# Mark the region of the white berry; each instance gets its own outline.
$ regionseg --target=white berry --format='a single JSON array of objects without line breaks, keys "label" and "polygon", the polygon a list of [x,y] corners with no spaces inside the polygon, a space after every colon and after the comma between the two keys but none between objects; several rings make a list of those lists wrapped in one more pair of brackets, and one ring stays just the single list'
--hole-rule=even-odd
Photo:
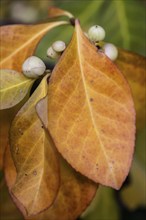
[{"label": "white berry", "polygon": [[104,52],[112,61],[116,60],[116,59],[118,56],[118,51],[116,47],[117,46],[112,45],[114,44],[108,43],[104,45],[103,48]]},{"label": "white berry", "polygon": [[105,37],[105,31],[101,26],[95,25],[91,27],[88,31],[88,35],[90,40],[94,42],[100,41],[104,39]]},{"label": "white berry", "polygon": [[53,43],[52,46],[53,50],[57,52],[63,52],[64,51],[66,47],[65,42],[61,41],[57,41]]},{"label": "white berry", "polygon": [[39,58],[35,56],[30,56],[32,57],[28,57],[23,64],[22,67],[23,74],[29,78],[37,78],[42,75],[43,75],[44,71],[45,73],[46,67],[43,61]]},{"label": "white berry", "polygon": [[59,54],[51,47],[50,46],[47,50],[47,55],[49,58],[56,59],[61,55]]}]

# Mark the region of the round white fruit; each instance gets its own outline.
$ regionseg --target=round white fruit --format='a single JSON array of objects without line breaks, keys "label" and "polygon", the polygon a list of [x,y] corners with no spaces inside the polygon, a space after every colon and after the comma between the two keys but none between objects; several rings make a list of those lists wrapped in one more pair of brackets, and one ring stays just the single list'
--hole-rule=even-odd
[{"label": "round white fruit", "polygon": [[56,59],[61,55],[55,51],[52,47],[52,46],[48,48],[47,51],[47,55],[49,58]]},{"label": "round white fruit", "polygon": [[61,41],[55,41],[52,45],[53,50],[57,52],[63,52],[65,50],[66,46],[65,42]]},{"label": "round white fruit", "polygon": [[113,61],[117,59],[118,55],[118,50],[115,45],[111,44],[112,43],[108,43],[104,45],[103,48],[105,54]]},{"label": "round white fruit", "polygon": [[88,35],[90,40],[94,42],[101,41],[105,38],[105,31],[102,27],[98,25],[95,25],[91,27],[88,31]]},{"label": "round white fruit", "polygon": [[46,69],[46,67],[43,61],[39,58],[35,56],[30,56],[32,57],[28,57],[23,64],[22,67],[23,74],[29,78],[37,78],[42,75],[43,75]]}]

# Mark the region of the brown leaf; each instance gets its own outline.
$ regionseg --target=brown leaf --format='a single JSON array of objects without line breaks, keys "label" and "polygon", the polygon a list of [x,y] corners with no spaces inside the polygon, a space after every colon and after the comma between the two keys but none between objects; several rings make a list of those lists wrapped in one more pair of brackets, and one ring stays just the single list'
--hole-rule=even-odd
[{"label": "brown leaf", "polygon": [[18,72],[13,70],[3,69],[4,70],[0,70],[0,77],[1,81],[0,88],[0,110],[10,108],[14,106],[20,102],[29,92],[34,81],[34,80],[27,78],[22,74],[21,74]]},{"label": "brown leaf", "polygon": [[121,73],[113,63],[101,52],[97,52],[96,48],[92,45],[84,35],[77,21],[76,24],[76,28],[72,39],[68,47],[60,59],[52,74],[48,91],[48,128],[58,150],[62,155],[75,169],[94,181],[101,184],[110,186],[119,189],[128,174],[133,154],[135,134],[135,113],[132,99],[129,87]]},{"label": "brown leaf", "polygon": [[50,143],[42,124],[36,113],[35,108],[36,103],[42,98],[46,96],[47,92],[47,82],[46,80],[48,76],[45,76],[38,88],[37,88],[28,101],[17,114],[12,124],[10,132],[10,141],[12,153],[16,168],[18,173],[17,178],[15,184],[12,189],[14,195],[25,208],[29,216],[40,212],[49,207],[53,202],[56,197],[58,191],[59,185],[59,181],[58,166],[56,154],[54,154],[54,149],[50,145]]},{"label": "brown leaf", "polygon": [[13,25],[1,26],[0,29],[1,46],[0,49],[1,53],[0,54],[0,69],[13,69],[19,71],[21,71],[21,66],[25,59],[33,54],[36,47],[39,42],[44,35],[51,29],[55,27],[60,25],[67,24],[67,22],[63,21],[57,21],[59,22],[54,22],[41,24],[31,25]]},{"label": "brown leaf", "polygon": [[64,220],[72,220],[77,219],[77,218],[86,208],[92,200],[96,192],[97,186],[92,182],[78,173],[65,162],[65,160],[61,159],[60,158],[61,172],[61,186],[57,197],[54,203],[49,209],[37,216],[33,218],[30,219],[33,220],[45,220],[43,219],[52,220],[59,220],[57,219]]},{"label": "brown leaf", "polygon": [[130,86],[131,86],[132,91],[135,105],[136,111],[137,121],[136,119],[137,124],[137,128],[139,129],[143,127],[144,127],[146,119],[145,109],[146,91],[145,84],[146,86],[146,58],[137,54],[120,49],[119,50],[119,55],[117,61],[116,59],[116,63],[119,68],[122,72],[128,81]]},{"label": "brown leaf", "polygon": [[71,13],[65,10],[63,10],[59,8],[52,6],[53,7],[49,7],[48,13],[48,17],[51,18],[63,16],[66,16],[70,18],[74,17]]}]

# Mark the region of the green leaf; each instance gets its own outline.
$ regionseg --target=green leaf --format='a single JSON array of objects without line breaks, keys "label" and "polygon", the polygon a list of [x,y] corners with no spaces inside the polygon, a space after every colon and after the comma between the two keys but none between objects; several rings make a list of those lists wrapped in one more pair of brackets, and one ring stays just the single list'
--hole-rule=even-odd
[{"label": "green leaf", "polygon": [[[144,44],[145,40],[146,27],[145,23],[145,9],[143,1],[133,0],[128,1],[118,0],[113,0],[109,1],[103,0],[93,1],[95,0],[85,1],[75,1],[70,0],[66,1],[55,1],[54,5],[70,12],[76,17],[79,18],[83,28],[85,32],[90,27],[95,24],[101,25],[106,30],[106,36],[105,41],[113,43],[116,45],[125,49],[133,51],[146,56],[146,44]],[[37,53],[45,59],[44,52],[46,50],[46,46],[51,45],[53,38],[53,41],[60,39],[67,41],[69,40],[72,32],[72,29],[68,27],[62,27],[50,32],[43,40],[38,48]]]},{"label": "green leaf", "polygon": [[123,201],[127,206],[130,209],[134,209],[140,206],[146,206],[145,182],[146,170],[145,171],[146,163],[146,137],[146,128],[142,130],[138,135],[136,143],[136,151],[132,167],[131,172],[131,183],[127,187],[122,190],[121,195]]},{"label": "green leaf", "polygon": [[20,102],[27,94],[29,92],[34,80],[30,79],[27,78],[18,72],[12,70],[8,70],[4,69],[2,70],[0,70],[0,81],[1,79],[0,88],[0,110],[10,108],[14,106]]},{"label": "green leaf", "polygon": [[114,190],[112,190],[112,189],[100,186],[98,190],[94,199],[91,204],[86,211],[82,214],[81,219],[86,220],[118,220],[119,213],[118,206],[114,197]]}]

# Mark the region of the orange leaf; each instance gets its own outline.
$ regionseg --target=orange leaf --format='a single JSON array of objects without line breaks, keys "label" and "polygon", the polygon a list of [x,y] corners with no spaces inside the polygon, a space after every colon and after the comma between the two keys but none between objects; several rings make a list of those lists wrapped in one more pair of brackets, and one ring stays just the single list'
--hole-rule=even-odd
[{"label": "orange leaf", "polygon": [[83,33],[77,21],[76,22],[76,28],[72,39],[68,47],[61,57],[52,74],[48,91],[48,128],[58,150],[62,155],[75,169],[94,181],[101,184],[110,186],[119,189],[128,174],[133,154],[135,134],[135,114],[133,102],[128,84],[127,83],[121,73],[117,68],[102,52],[98,52],[94,46],[90,43]]},{"label": "orange leaf", "polygon": [[10,141],[12,153],[15,165],[18,173],[17,176],[16,181],[12,189],[12,192],[14,195],[25,208],[27,212],[28,216],[39,213],[50,206],[53,202],[56,197],[58,191],[59,185],[58,163],[57,161],[56,154],[54,154],[54,149],[50,145],[49,138],[44,129],[41,122],[36,113],[35,108],[36,103],[42,98],[46,96],[47,92],[47,76],[45,76],[41,83],[26,103],[21,109],[16,116],[12,124],[10,132]]},{"label": "orange leaf", "polygon": [[116,59],[116,63],[128,81],[130,86],[131,86],[132,91],[135,105],[136,111],[137,121],[136,119],[137,124],[137,128],[139,129],[143,127],[144,127],[146,119],[145,109],[146,91],[145,84],[146,86],[146,69],[145,71],[146,65],[146,58],[137,54],[132,53],[121,49],[119,49],[119,55],[117,61]]},{"label": "orange leaf", "polygon": [[61,25],[66,24],[68,23],[64,21],[60,21],[58,22],[46,23],[42,24],[32,25],[15,25],[1,26],[0,29],[1,46],[0,49],[1,53],[0,54],[0,69],[13,69],[19,71],[21,71],[21,67],[25,59],[33,54],[36,47],[39,42],[44,35],[51,29],[55,27]]},{"label": "orange leaf", "polygon": [[66,16],[70,18],[75,17],[69,12],[56,7],[52,6],[53,7],[49,7],[48,13],[48,17],[51,18],[63,16]]},{"label": "orange leaf", "polygon": [[[54,203],[51,207],[40,214],[34,217],[28,217],[26,216],[26,212],[17,199],[11,194],[12,197],[14,201],[17,205],[25,217],[25,219],[34,220],[57,220],[59,219],[64,220],[68,219],[73,220],[77,218],[84,210],[87,206],[92,200],[95,194],[97,189],[97,185],[96,185],[92,182],[86,178],[82,176],[70,167],[64,160],[60,158],[61,172],[61,186],[57,197]],[[9,189],[10,193],[15,182],[16,176],[16,170],[10,153],[9,146],[5,154],[5,175]],[[53,144],[52,142],[49,143]]]}]

